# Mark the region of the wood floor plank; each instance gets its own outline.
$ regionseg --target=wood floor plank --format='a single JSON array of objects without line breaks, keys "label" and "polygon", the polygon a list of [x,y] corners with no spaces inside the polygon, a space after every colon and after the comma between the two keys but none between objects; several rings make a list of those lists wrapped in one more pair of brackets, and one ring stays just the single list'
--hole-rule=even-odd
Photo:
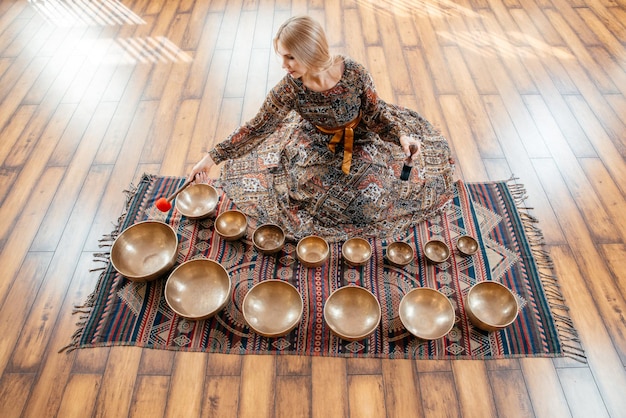
[{"label": "wood floor plank", "polygon": [[540,417],[567,417],[571,414],[556,370],[551,359],[528,358],[530,359],[520,359],[523,376],[528,392],[535,416]]},{"label": "wood floor plank", "polygon": [[276,396],[273,416],[277,418],[307,417],[311,416],[311,376],[287,376],[284,375],[276,377]]},{"label": "wood floor plank", "polygon": [[385,415],[385,405],[383,383],[381,375],[352,375],[348,377],[348,393],[350,409],[349,417],[357,418],[380,417]]},{"label": "wood floor plank", "polygon": [[456,391],[454,377],[449,370],[444,372],[421,372],[418,377],[419,381],[422,407],[423,407],[423,416],[427,418],[444,417],[461,417],[460,405]]},{"label": "wood floor plank", "polygon": [[91,416],[102,378],[101,374],[74,374],[69,380],[66,386],[61,403],[59,408],[58,415],[69,418],[78,418]]},{"label": "wood floor plank", "polygon": [[238,416],[239,405],[240,383],[241,380],[239,376],[212,376],[206,379],[205,390],[205,394],[203,400],[202,416],[214,417],[231,416]]},{"label": "wood floor plank", "polygon": [[483,362],[471,360],[460,362],[453,362],[452,365],[460,408],[461,413],[463,417],[497,417],[497,411],[492,390],[488,382],[489,381],[487,371]]},{"label": "wood floor plank", "polygon": [[241,418],[254,417],[271,417],[274,409],[274,402],[276,394],[275,383],[275,374],[276,360],[274,356],[245,356],[242,360],[241,385],[239,403],[239,415]]},{"label": "wood floor plank", "polygon": [[496,408],[499,416],[514,417],[527,417],[535,415],[522,373],[518,370],[494,370],[488,372],[495,399]]},{"label": "wood floor plank", "polygon": [[[15,222],[15,228],[8,236],[3,246],[3,250],[0,254],[0,263],[3,267],[3,274],[0,280],[0,302],[4,304],[12,283],[13,279],[20,268],[38,228],[45,214],[43,211],[31,209],[22,214]],[[59,168],[51,168],[43,171],[43,178],[35,186],[33,194],[26,203],[26,207],[35,208],[51,199],[55,192],[63,175],[63,170]],[[8,205],[3,204],[3,208]]]},{"label": "wood floor plank", "polygon": [[199,352],[178,352],[175,357],[173,370],[169,384],[168,399],[165,415],[171,417],[180,417],[187,416],[189,417],[200,416],[202,405],[202,396],[204,391],[205,373],[207,357],[205,353]]},{"label": "wood floor plank", "polygon": [[605,259],[606,259],[615,281],[616,287],[621,293],[623,297],[626,297],[626,276],[622,273],[625,271],[626,263],[626,244],[609,244],[607,245],[602,245],[600,249]]},{"label": "wood floor plank", "polygon": [[0,410],[5,418],[16,418],[21,416],[32,385],[36,375],[31,373],[27,374],[21,373],[4,373],[0,379]]},{"label": "wood floor plank", "polygon": [[420,417],[424,416],[420,399],[421,383],[416,382],[412,361],[400,359],[384,359],[382,362],[382,368],[383,386],[385,394],[385,409],[387,416],[396,417]]},{"label": "wood floor plank", "polygon": [[149,417],[161,417],[165,416],[165,410],[168,399],[168,392],[170,381],[169,375],[139,375],[135,383],[135,387],[133,393],[133,398],[130,410],[128,416],[135,418]]},{"label": "wood floor plank", "polygon": [[316,418],[343,418],[348,416],[349,411],[348,390],[347,392],[348,385],[346,369],[346,360],[341,358],[312,357],[312,416]]}]

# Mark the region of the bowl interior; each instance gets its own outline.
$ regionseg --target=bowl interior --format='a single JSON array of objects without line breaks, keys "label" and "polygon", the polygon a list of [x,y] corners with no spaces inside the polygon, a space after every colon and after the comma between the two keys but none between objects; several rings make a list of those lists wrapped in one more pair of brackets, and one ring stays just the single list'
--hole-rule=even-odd
[{"label": "bowl interior", "polygon": [[404,266],[409,264],[413,260],[414,256],[414,251],[410,244],[400,241],[390,243],[387,247],[386,253],[388,261],[392,264],[398,266]]},{"label": "bowl interior", "polygon": [[219,195],[216,189],[212,185],[202,183],[200,184],[192,184],[179,193],[175,202],[176,209],[183,215],[189,218],[199,218],[211,215],[215,212],[219,199]]},{"label": "bowl interior", "polygon": [[245,235],[247,228],[247,219],[245,213],[235,210],[229,210],[223,212],[216,218],[214,226],[218,234],[223,237],[229,239],[237,239]]},{"label": "bowl interior", "polygon": [[473,237],[466,235],[457,238],[457,247],[460,252],[465,255],[472,255],[477,252],[478,248],[478,242]]},{"label": "bowl interior", "polygon": [[140,281],[145,281],[153,279],[163,274],[173,266],[176,260],[178,245],[178,238],[174,230],[167,224],[157,221],[145,221],[130,226],[117,237],[111,249],[111,261],[114,268],[121,274],[131,280]]},{"label": "bowl interior", "polygon": [[360,340],[365,338],[374,332],[380,323],[381,317],[381,309],[377,299],[371,292],[364,288],[356,286],[347,286],[334,291],[328,298],[324,306],[324,319],[331,330],[338,336],[347,340]]},{"label": "bowl interior", "polygon": [[186,262],[177,267],[168,278],[164,292],[166,301],[172,310],[181,316],[195,320],[204,319],[212,316],[224,307],[228,301],[231,291],[231,282],[229,274],[222,265],[215,261],[208,259],[195,259]]},{"label": "bowl interior", "polygon": [[258,227],[253,234],[253,243],[260,251],[267,252],[271,252],[278,251],[283,248],[285,241],[285,235],[283,230],[277,225],[269,224],[265,224]]},{"label": "bowl interior", "polygon": [[305,263],[312,264],[316,264],[322,262],[328,258],[329,254],[329,244],[323,238],[316,236],[308,236],[303,238],[298,242],[296,250],[298,258]]},{"label": "bowl interior", "polygon": [[470,318],[474,317],[474,322],[477,327],[489,330],[504,328],[514,322],[517,317],[519,308],[517,300],[512,292],[505,286],[499,283],[491,281],[484,281],[473,285],[468,292],[466,309],[471,313]]},{"label": "bowl interior", "polygon": [[371,257],[372,253],[372,249],[370,243],[366,240],[362,238],[351,238],[344,242],[342,246],[342,255],[349,264],[358,265],[362,264],[368,261]]},{"label": "bowl interior", "polygon": [[301,319],[303,311],[303,300],[297,289],[292,285],[281,280],[272,279],[260,282],[251,288],[244,298],[242,309],[245,320],[254,331],[263,336],[274,337],[286,334],[296,327]]},{"label": "bowl interior", "polygon": [[435,289],[427,288],[416,288],[407,293],[402,299],[399,308],[399,314],[401,321],[407,330],[416,337],[426,340],[431,340],[440,338],[448,334],[454,325],[455,319],[455,313],[453,305],[447,297]]},{"label": "bowl interior", "polygon": [[424,246],[424,253],[427,259],[433,262],[438,263],[445,261],[448,259],[451,253],[449,248],[445,242],[438,240],[429,240]]}]

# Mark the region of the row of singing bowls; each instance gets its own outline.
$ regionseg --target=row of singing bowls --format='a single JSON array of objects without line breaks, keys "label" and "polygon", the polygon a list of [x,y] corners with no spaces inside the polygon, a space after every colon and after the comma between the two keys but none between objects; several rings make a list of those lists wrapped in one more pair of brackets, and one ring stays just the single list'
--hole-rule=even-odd
[{"label": "row of singing bowls", "polygon": [[119,234],[112,245],[110,259],[113,266],[118,272],[131,281],[142,282],[154,280],[169,271],[175,264],[178,252],[178,237],[173,228],[167,224],[159,221],[144,221],[131,225]]},{"label": "row of singing bowls", "polygon": [[202,219],[215,214],[219,200],[219,195],[217,190],[211,185],[203,183],[197,183],[189,186],[179,193],[176,198],[175,205],[176,209],[183,215],[190,219]]},{"label": "row of singing bowls", "polygon": [[[434,263],[441,263],[447,260],[451,254],[451,250],[445,242],[433,238],[424,244],[424,256],[430,261]],[[472,255],[478,251],[478,243],[475,238],[468,235],[463,235],[458,238],[456,242],[457,248],[461,254],[467,256]]]}]

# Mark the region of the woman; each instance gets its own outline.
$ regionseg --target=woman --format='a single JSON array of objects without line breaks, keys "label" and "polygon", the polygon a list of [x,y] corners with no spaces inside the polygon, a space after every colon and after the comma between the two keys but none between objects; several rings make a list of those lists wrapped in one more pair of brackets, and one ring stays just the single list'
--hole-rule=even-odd
[{"label": "woman", "polygon": [[[370,74],[359,64],[346,57],[330,55],[324,30],[317,22],[306,16],[289,18],[279,29],[274,40],[274,47],[288,74],[270,91],[257,115],[208,152],[193,168],[189,177],[204,178],[213,164],[226,162],[215,185],[221,187],[240,210],[259,223],[271,222],[280,225],[291,239],[297,239],[312,234],[322,236],[330,241],[343,241],[354,236],[391,237],[405,235],[410,227],[435,213],[451,199],[453,184],[453,163],[447,141],[424,119],[414,111],[386,103],[378,97]],[[400,179],[403,163],[408,160],[414,165],[408,182]]]}]

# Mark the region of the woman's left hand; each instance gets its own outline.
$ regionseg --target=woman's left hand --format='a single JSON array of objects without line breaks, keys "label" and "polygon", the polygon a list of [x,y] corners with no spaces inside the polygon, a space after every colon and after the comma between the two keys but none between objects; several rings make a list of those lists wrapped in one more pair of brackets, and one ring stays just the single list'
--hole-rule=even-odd
[{"label": "woman's left hand", "polygon": [[[411,158],[413,161],[419,153],[421,148],[420,142],[415,137],[406,135],[402,135],[400,138],[400,144],[406,156]],[[417,151],[412,154],[410,150],[411,145],[415,145],[417,147]]]}]

